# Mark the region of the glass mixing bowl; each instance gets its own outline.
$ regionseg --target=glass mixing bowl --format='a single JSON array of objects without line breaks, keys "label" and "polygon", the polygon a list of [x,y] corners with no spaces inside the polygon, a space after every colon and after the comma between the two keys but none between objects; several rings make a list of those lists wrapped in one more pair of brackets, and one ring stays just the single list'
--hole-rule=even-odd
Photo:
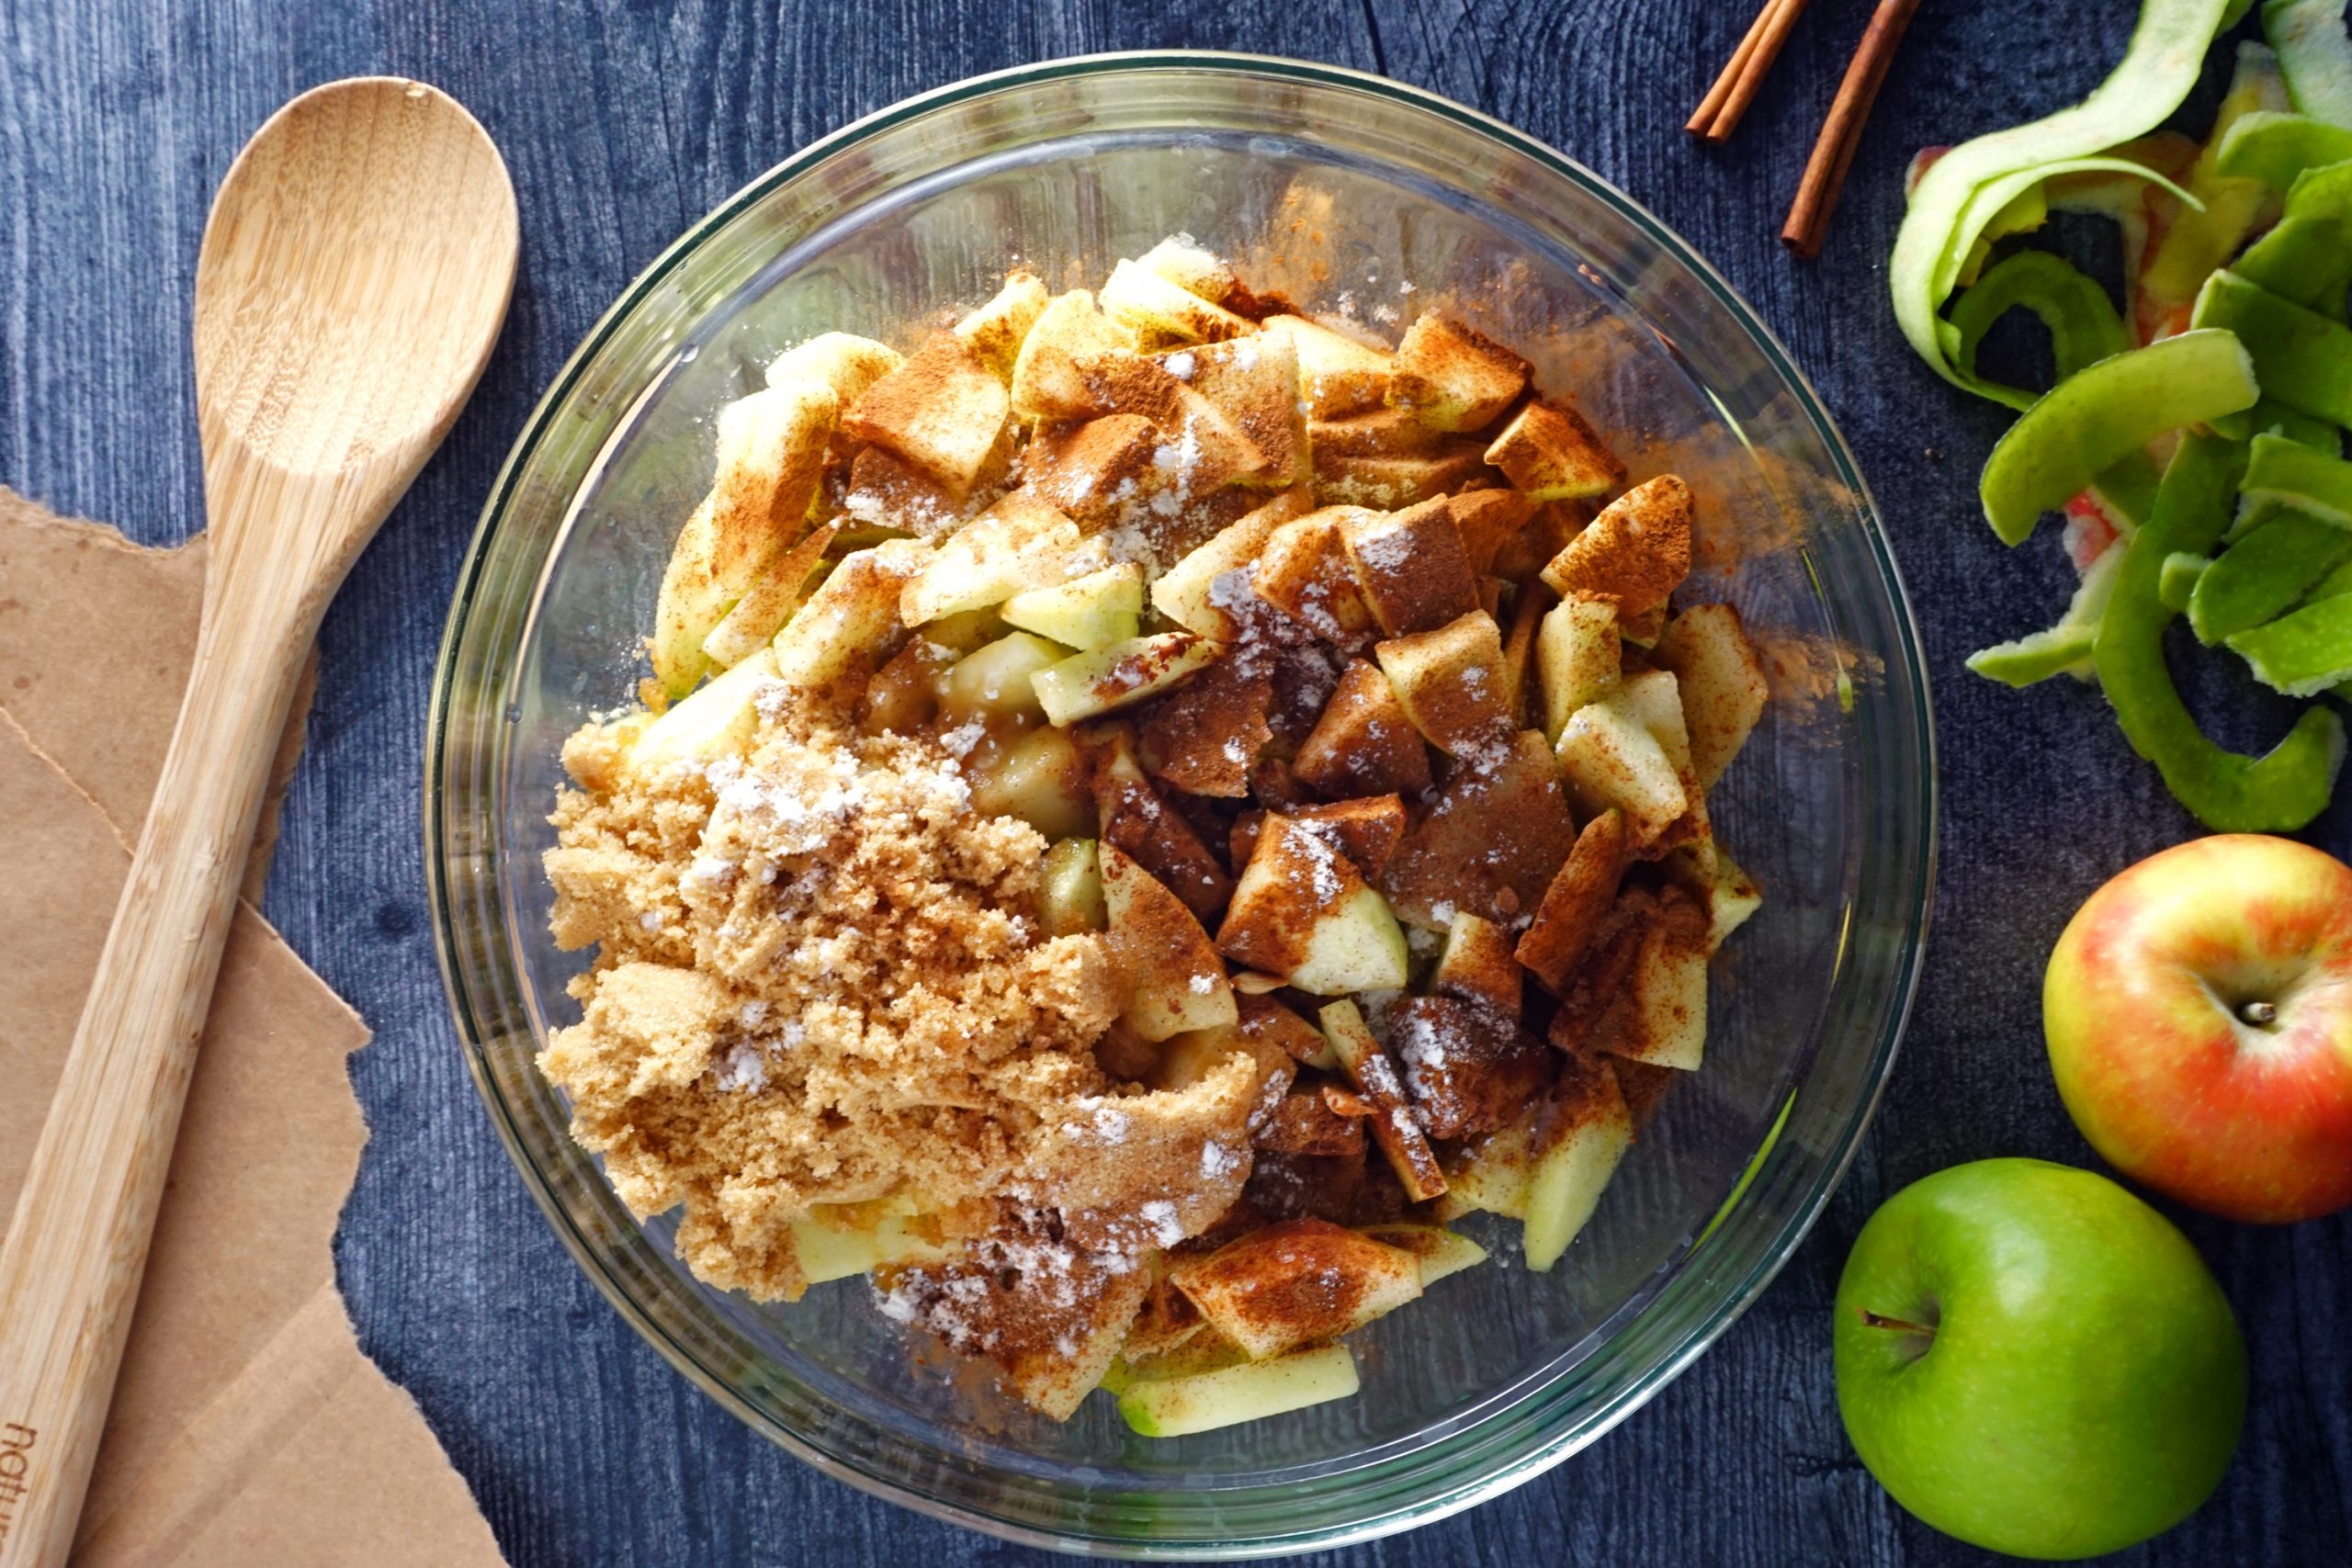
[{"label": "glass mixing bowl", "polygon": [[[1894,563],[1849,454],[1789,357],[1721,278],[1654,218],[1583,168],[1490,118],[1393,83],[1301,62],[1165,52],[1059,62],[976,79],[907,101],[803,150],[708,215],[632,284],[560,373],[502,471],[463,571],[440,660],[427,756],[427,853],[443,965],[475,1078],[506,1147],[580,1265],[656,1348],[729,1410],[823,1471],[901,1503],[1009,1538],[1101,1554],[1239,1557],[1357,1540],[1424,1522],[1522,1482],[1598,1438],[1696,1357],[1764,1287],[1811,1224],[1851,1156],[1891,1065],[1916,976],[1933,869],[1932,745],[1922,662]],[[1497,1256],[1357,1336],[1363,1393],[1276,1419],[1168,1441],[1135,1437],[1102,1398],[1063,1425],[989,1405],[914,1358],[855,1280],[818,1287],[799,1304],[763,1308],[698,1285],[673,1256],[671,1224],[633,1220],[566,1132],[566,1108],[532,1064],[549,1028],[577,1015],[562,987],[584,959],[553,948],[541,863],[563,738],[590,716],[630,703],[669,541],[709,480],[714,411],[754,386],[775,351],[825,328],[905,340],[910,322],[983,299],[1016,258],[1060,288],[1098,281],[1113,261],[1180,231],[1244,261],[1251,283],[1392,332],[1425,302],[1447,302],[1532,357],[1546,386],[1572,390],[1640,476],[1671,468],[1693,483],[1705,514],[1697,596],[1734,598],[1764,642],[1778,695],[1712,805],[1720,837],[1766,890],[1766,906],[1716,964],[1705,1067],[1669,1093],[1566,1260],[1547,1276],[1517,1265],[1515,1224],[1464,1222]]]}]

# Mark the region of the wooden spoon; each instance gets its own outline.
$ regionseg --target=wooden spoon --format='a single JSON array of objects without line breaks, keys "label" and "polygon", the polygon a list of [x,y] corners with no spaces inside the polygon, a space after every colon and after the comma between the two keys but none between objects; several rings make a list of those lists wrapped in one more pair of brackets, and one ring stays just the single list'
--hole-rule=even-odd
[{"label": "wooden spoon", "polygon": [[516,201],[501,158],[485,132],[458,103],[419,82],[366,77],[317,87],[280,109],[242,151],[215,200],[198,261],[194,328],[196,378],[211,542],[198,646],[175,731],[61,1081],[0,1250],[0,1568],[59,1568],[67,1559],[122,1351],[190,1075],[271,760],[321,615],[355,558],[447,431],[483,368],[511,294],[518,248]]}]

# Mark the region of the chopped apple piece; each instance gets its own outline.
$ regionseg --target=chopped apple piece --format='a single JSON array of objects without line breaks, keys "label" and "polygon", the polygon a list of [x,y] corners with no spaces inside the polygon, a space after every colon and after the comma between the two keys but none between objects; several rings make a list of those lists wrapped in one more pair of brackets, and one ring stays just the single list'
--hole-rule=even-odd
[{"label": "chopped apple piece", "polygon": [[1042,922],[1049,937],[1103,931],[1107,926],[1107,916],[1096,840],[1090,838],[1066,838],[1052,844],[1043,861],[1043,897]]},{"label": "chopped apple piece", "polygon": [[1485,1248],[1470,1238],[1439,1225],[1396,1223],[1360,1227],[1360,1235],[1412,1254],[1417,1261],[1421,1284],[1424,1290],[1439,1280],[1478,1265],[1488,1256]]},{"label": "chopped apple piece", "polygon": [[1712,827],[1702,789],[1693,770],[1693,752],[1676,675],[1670,671],[1651,668],[1625,677],[1615,698],[1643,724],[1676,769],[1689,807],[1683,818],[1652,846],[1651,853],[1667,847],[1695,855],[1704,870],[1713,856]]},{"label": "chopped apple piece", "polygon": [[1251,657],[1218,660],[1151,708],[1139,736],[1144,761],[1152,773],[1191,795],[1238,799],[1248,796],[1252,768],[1263,748],[1273,739],[1269,717],[1275,695],[1272,672],[1264,661]]},{"label": "chopped apple piece", "polygon": [[1384,635],[1393,637],[1436,629],[1477,609],[1477,586],[1445,497],[1439,497],[1396,513],[1356,513],[1340,528],[1341,538],[1362,592]]},{"label": "chopped apple piece", "polygon": [[1186,236],[1167,236],[1138,258],[1135,265],[1211,303],[1223,304],[1235,288],[1238,280],[1232,266]]},{"label": "chopped apple piece", "polygon": [[1024,420],[1088,418],[1104,412],[1083,367],[1104,355],[1134,352],[1134,334],[1099,311],[1093,294],[1080,288],[1054,297],[1031,326],[1016,357],[1010,390],[1012,411]]},{"label": "chopped apple piece", "polygon": [[1201,923],[1177,897],[1125,852],[1105,843],[1098,848],[1111,953],[1134,990],[1123,1017],[1129,1028],[1145,1040],[1162,1041],[1189,1031],[1234,1023],[1239,1016],[1225,968]]},{"label": "chopped apple piece", "polygon": [[1313,450],[1334,457],[1426,457],[1435,452],[1444,439],[1442,433],[1421,423],[1409,412],[1393,407],[1375,409],[1334,420],[1310,422],[1307,428]]},{"label": "chopped apple piece", "polygon": [[1619,682],[1622,658],[1615,606],[1609,601],[1577,593],[1563,599],[1546,614],[1538,635],[1536,654],[1540,686],[1544,700],[1543,727],[1547,739],[1556,744],[1570,716],[1577,710],[1608,695]]},{"label": "chopped apple piece", "polygon": [[1536,399],[1525,403],[1485,450],[1485,461],[1502,470],[1513,487],[1535,501],[1572,500],[1602,494],[1623,480],[1624,468],[1574,409]]},{"label": "chopped apple piece", "polygon": [[702,649],[712,665],[729,668],[767,646],[801,603],[809,581],[838,532],[838,524],[820,525],[786,551],[754,587],[743,595],[706,637]]},{"label": "chopped apple piece", "polygon": [[1355,1003],[1344,999],[1326,1005],[1317,1013],[1322,1028],[1347,1075],[1373,1110],[1368,1120],[1372,1133],[1410,1201],[1420,1202],[1441,1196],[1446,1190],[1445,1177],[1406,1097],[1396,1068],[1371,1032]]},{"label": "chopped apple piece", "polygon": [[852,438],[884,447],[936,479],[959,500],[988,477],[1009,449],[1003,445],[1010,407],[1006,387],[990,366],[954,333],[935,333],[899,368],[874,383],[842,414],[842,430]]},{"label": "chopped apple piece", "polygon": [[1378,794],[1419,795],[1430,786],[1431,777],[1425,742],[1381,669],[1363,660],[1351,660],[1292,764],[1296,778],[1328,795],[1344,797]]},{"label": "chopped apple piece", "polygon": [[842,505],[847,520],[842,526],[860,530],[865,542],[876,542],[875,532],[930,538],[948,532],[965,518],[971,507],[930,476],[881,447],[859,446],[851,463]]},{"label": "chopped apple piece", "polygon": [[1469,911],[1456,910],[1449,926],[1446,942],[1430,981],[1433,993],[1482,1005],[1506,1019],[1519,1020],[1522,1008],[1522,980],[1509,929]]},{"label": "chopped apple piece", "polygon": [[1316,995],[1339,995],[1363,989],[1403,987],[1408,971],[1404,936],[1379,894],[1371,888],[1354,864],[1315,828],[1278,814],[1267,815],[1250,861],[1238,877],[1216,941],[1227,956]]},{"label": "chopped apple piece", "polygon": [[912,735],[937,717],[939,685],[956,657],[955,650],[920,636],[910,637],[899,650],[879,667],[858,697],[855,718],[862,733]]},{"label": "chopped apple piece", "polygon": [[1477,1004],[1447,997],[1402,998],[1386,1011],[1386,1025],[1418,1121],[1430,1136],[1449,1141],[1476,1136],[1508,1125],[1548,1083],[1553,1056],[1543,1042],[1521,1029],[1516,1021]]},{"label": "chopped apple piece", "polygon": [[1720,949],[1731,935],[1760,908],[1763,896],[1755,882],[1727,856],[1718,852],[1714,858],[1711,880],[1705,894],[1710,924],[1706,946],[1710,955]]},{"label": "chopped apple piece", "polygon": [[1687,575],[1691,564],[1691,498],[1688,487],[1677,477],[1666,474],[1634,488],[1604,509],[1582,532],[1575,536],[1542,571],[1543,580],[1565,599],[1584,592],[1611,602],[1623,621],[1661,606]]},{"label": "chopped apple piece", "polygon": [[1361,1385],[1351,1356],[1344,1345],[1329,1345],[1268,1360],[1249,1362],[1186,1376],[1135,1382],[1117,1396],[1120,1415],[1133,1431],[1148,1438],[1175,1438],[1271,1417],[1322,1403],[1353,1397]]},{"label": "chopped apple piece", "polygon": [[1180,344],[1224,341],[1253,331],[1249,319],[1229,311],[1129,259],[1117,261],[1100,292],[1102,310],[1133,332],[1140,346],[1148,350]]},{"label": "chopped apple piece", "polygon": [[1631,856],[1623,813],[1613,807],[1587,821],[1568,858],[1552,882],[1528,929],[1521,934],[1515,950],[1516,960],[1556,995],[1563,993],[1588,953],[1614,899]]},{"label": "chopped apple piece", "polygon": [[1311,420],[1333,420],[1380,407],[1394,378],[1391,356],[1305,318],[1294,315],[1274,315],[1261,323],[1262,333],[1289,342],[1299,365],[1301,393]]},{"label": "chopped apple piece", "polygon": [[740,399],[721,411],[718,423],[716,475],[711,491],[681,531],[663,575],[650,648],[655,677],[673,697],[690,691],[707,665],[703,642],[738,600],[755,587],[763,572],[804,532],[840,404],[831,390],[820,382],[797,379]]},{"label": "chopped apple piece", "polygon": [[1114,412],[1080,423],[1042,427],[1024,456],[1024,486],[1040,500],[1082,522],[1098,525],[1125,505],[1161,487],[1153,458],[1162,441],[1158,428],[1148,418],[1134,412]]},{"label": "chopped apple piece", "polygon": [[1318,1218],[1304,1217],[1254,1230],[1205,1255],[1172,1258],[1168,1270],[1170,1281],[1192,1302],[1212,1330],[1261,1361],[1343,1335],[1420,1296],[1420,1268],[1416,1255]]},{"label": "chopped apple piece", "polygon": [[1027,823],[1049,840],[1069,837],[1091,830],[1095,826],[1095,807],[1089,784],[1087,763],[1067,732],[1041,728],[1022,736],[1003,750],[972,757],[968,765],[972,809],[983,815],[1013,817]]},{"label": "chopped apple piece", "polygon": [[1657,662],[1678,675],[1690,741],[1692,768],[1702,785],[1711,788],[1747,741],[1769,698],[1769,687],[1761,664],[1743,629],[1738,613],[1728,604],[1691,605],[1669,620],[1653,652]]},{"label": "chopped apple piece", "polygon": [[1240,1030],[1252,1040],[1280,1048],[1301,1065],[1327,1071],[1337,1071],[1338,1063],[1321,1032],[1285,1005],[1268,995],[1242,995],[1237,998]]},{"label": "chopped apple piece", "polygon": [[1225,908],[1235,886],[1224,868],[1187,819],[1165,803],[1138,762],[1131,739],[1123,731],[1114,734],[1108,755],[1099,764],[1094,781],[1094,795],[1102,841],[1129,854],[1180,897],[1197,919],[1207,923]]},{"label": "chopped apple piece", "polygon": [[[1537,575],[1587,525],[1597,509],[1589,502],[1558,502],[1532,504],[1524,524],[1502,540],[1488,571],[1517,582]],[[1508,491],[1471,494],[1518,494]]]},{"label": "chopped apple piece", "polygon": [[794,1256],[806,1282],[810,1285],[866,1274],[878,1268],[933,1262],[948,1256],[952,1249],[936,1236],[936,1224],[922,1216],[911,1198],[895,1197],[854,1204],[819,1204],[791,1224]]},{"label": "chopped apple piece", "polygon": [[1707,1021],[1710,919],[1697,903],[1670,886],[1661,897],[1658,916],[1645,928],[1622,1005],[1610,1009],[1599,1035],[1599,1046],[1609,1054],[1656,1066],[1694,1072],[1702,1064]]},{"label": "chopped apple piece", "polygon": [[1320,498],[1329,503],[1397,509],[1442,497],[1487,477],[1486,460],[1476,445],[1444,446],[1425,456],[1383,457],[1346,457],[1317,449],[1312,452],[1315,479]]},{"label": "chopped apple piece", "polygon": [[1507,687],[1499,630],[1491,615],[1474,610],[1436,629],[1379,642],[1374,655],[1411,723],[1430,742],[1452,756],[1476,761],[1494,759],[1511,735],[1510,716],[1504,702]]},{"label": "chopped apple piece", "polygon": [[947,672],[941,691],[940,705],[944,715],[959,724],[989,717],[1040,713],[1030,677],[1069,657],[1066,649],[1027,632],[1012,632],[986,645],[955,663]]},{"label": "chopped apple piece", "polygon": [[1532,1168],[1524,1199],[1523,1247],[1530,1270],[1549,1271],[1590,1218],[1633,1138],[1634,1125],[1623,1095],[1608,1066],[1568,1056],[1561,1085],[1534,1128]]},{"label": "chopped apple piece", "polygon": [[1532,368],[1522,357],[1471,329],[1433,314],[1424,313],[1407,331],[1396,350],[1394,379],[1387,398],[1394,406],[1410,412],[1430,428],[1446,431],[1474,431],[1483,428],[1507,411],[1526,387]]},{"label": "chopped apple piece", "polygon": [[1150,598],[1155,608],[1175,624],[1211,639],[1231,640],[1244,629],[1234,611],[1250,597],[1250,581],[1255,560],[1276,528],[1308,513],[1314,507],[1311,490],[1294,486],[1250,512],[1185,555],[1151,584]]},{"label": "chopped apple piece", "polygon": [[1445,782],[1430,808],[1410,828],[1380,882],[1396,913],[1429,930],[1446,931],[1455,911],[1465,909],[1501,924],[1512,924],[1535,908],[1574,845],[1576,832],[1554,757],[1539,730],[1521,730],[1495,768],[1460,767]]},{"label": "chopped apple piece", "polygon": [[1134,562],[1121,562],[1057,585],[1022,591],[1005,601],[999,612],[1004,622],[1081,651],[1136,637],[1145,595],[1142,568]]},{"label": "chopped apple piece", "polygon": [[1374,633],[1375,624],[1345,553],[1341,530],[1357,513],[1351,508],[1323,508],[1277,526],[1266,541],[1249,582],[1252,592],[1323,639],[1344,649],[1359,646]]},{"label": "chopped apple piece", "polygon": [[1502,547],[1521,535],[1536,509],[1521,491],[1495,489],[1462,491],[1451,497],[1448,503],[1474,573],[1494,574],[1514,581],[1529,577],[1554,552],[1550,551],[1521,571],[1498,570],[1497,564]]},{"label": "chopped apple piece", "polygon": [[929,547],[914,541],[892,541],[845,556],[777,634],[772,646],[778,678],[797,689],[829,690],[846,678],[865,676],[891,653],[901,625],[899,606],[903,591],[924,569],[932,555]]},{"label": "chopped apple piece", "polygon": [[1551,598],[1539,581],[1513,585],[1490,578],[1482,580],[1485,613],[1500,621],[1501,594],[1508,590],[1513,596],[1510,625],[1503,639],[1504,705],[1513,730],[1529,726],[1537,685],[1536,656],[1540,626]]},{"label": "chopped apple piece", "polygon": [[1295,807],[1287,816],[1346,856],[1367,881],[1378,879],[1401,840],[1407,817],[1399,797],[1392,794],[1374,797],[1348,799],[1329,804]]},{"label": "chopped apple piece", "polygon": [[1188,387],[1180,388],[1175,416],[1163,429],[1164,445],[1154,452],[1154,466],[1163,484],[1182,496],[1202,497],[1231,483],[1287,484],[1287,476],[1270,472],[1268,457],[1234,419],[1200,393]]},{"label": "chopped apple piece", "polygon": [[794,381],[815,381],[831,389],[840,409],[849,409],[872,384],[903,366],[905,356],[884,344],[841,332],[825,332],[781,354],[766,367],[765,381],[772,388]]},{"label": "chopped apple piece", "polygon": [[1108,564],[1106,558],[1087,559],[1079,525],[1059,511],[1015,491],[944,540],[922,576],[908,587],[899,610],[908,626],[919,626],[947,615],[992,607],[1029,588],[1050,585]]},{"label": "chopped apple piece", "polygon": [[1024,268],[1011,272],[998,294],[957,321],[952,331],[974,355],[1009,386],[1022,344],[1046,308],[1050,295],[1040,278]]},{"label": "chopped apple piece", "polygon": [[1186,631],[1134,637],[1074,655],[1034,676],[1035,689],[1051,724],[1066,726],[1132,705],[1170,690],[1224,653],[1224,644],[1206,641]]},{"label": "chopped apple piece", "polygon": [[1246,476],[1246,482],[1264,488],[1288,487],[1309,479],[1309,429],[1299,396],[1299,370],[1295,347],[1289,339],[1255,333],[1223,343],[1202,344],[1162,352],[1158,363],[1230,420],[1261,455],[1259,467]]},{"label": "chopped apple piece", "polygon": [[628,756],[630,768],[653,773],[678,761],[705,761],[744,750],[756,727],[755,701],[762,688],[776,677],[773,656],[763,649],[723,671],[688,695],[674,702],[639,734]]},{"label": "chopped apple piece", "polygon": [[1636,853],[1658,845],[1690,807],[1679,770],[1621,694],[1578,708],[1564,728],[1558,745],[1559,768],[1579,808],[1595,815],[1612,807],[1623,810]]}]

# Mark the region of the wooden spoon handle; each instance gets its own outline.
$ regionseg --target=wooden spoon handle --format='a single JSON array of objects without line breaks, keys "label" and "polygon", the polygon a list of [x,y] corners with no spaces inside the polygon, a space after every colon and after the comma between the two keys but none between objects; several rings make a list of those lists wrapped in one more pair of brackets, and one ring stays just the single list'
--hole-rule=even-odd
[{"label": "wooden spoon handle", "polygon": [[195,661],[172,743],[60,1083],[0,1250],[0,1568],[62,1568],[70,1551],[136,1298],[193,1065],[274,752],[282,732],[315,616],[304,593],[289,604],[262,603],[253,565],[217,558]]}]

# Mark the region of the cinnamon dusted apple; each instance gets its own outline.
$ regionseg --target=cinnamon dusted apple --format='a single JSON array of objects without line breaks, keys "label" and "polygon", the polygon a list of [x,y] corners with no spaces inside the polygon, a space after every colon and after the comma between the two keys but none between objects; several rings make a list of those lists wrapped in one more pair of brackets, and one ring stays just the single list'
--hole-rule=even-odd
[{"label": "cinnamon dusted apple", "polygon": [[601,951],[579,986],[584,1014],[542,1058],[626,1201],[646,1215],[683,1202],[679,1247],[699,1278],[768,1298],[870,1272],[884,1309],[991,1367],[1014,1395],[1058,1420],[1099,1383],[1143,1432],[1196,1431],[1353,1392],[1343,1337],[1487,1253],[1443,1223],[1481,1211],[1521,1221],[1531,1269],[1563,1258],[1657,1095],[1703,1061],[1709,959],[1762,897],[1717,843],[1707,795],[1758,720],[1769,689],[1735,609],[1675,602],[1691,565],[1692,496],[1670,473],[1614,497],[1625,468],[1559,387],[1513,348],[1439,310],[1395,342],[1253,293],[1228,261],[1175,238],[1116,265],[1095,295],[1018,271],[946,329],[889,342],[824,333],[776,357],[766,389],[721,412],[717,479],[678,536],[650,638],[660,706],[575,735],[549,866],[560,941]]}]

